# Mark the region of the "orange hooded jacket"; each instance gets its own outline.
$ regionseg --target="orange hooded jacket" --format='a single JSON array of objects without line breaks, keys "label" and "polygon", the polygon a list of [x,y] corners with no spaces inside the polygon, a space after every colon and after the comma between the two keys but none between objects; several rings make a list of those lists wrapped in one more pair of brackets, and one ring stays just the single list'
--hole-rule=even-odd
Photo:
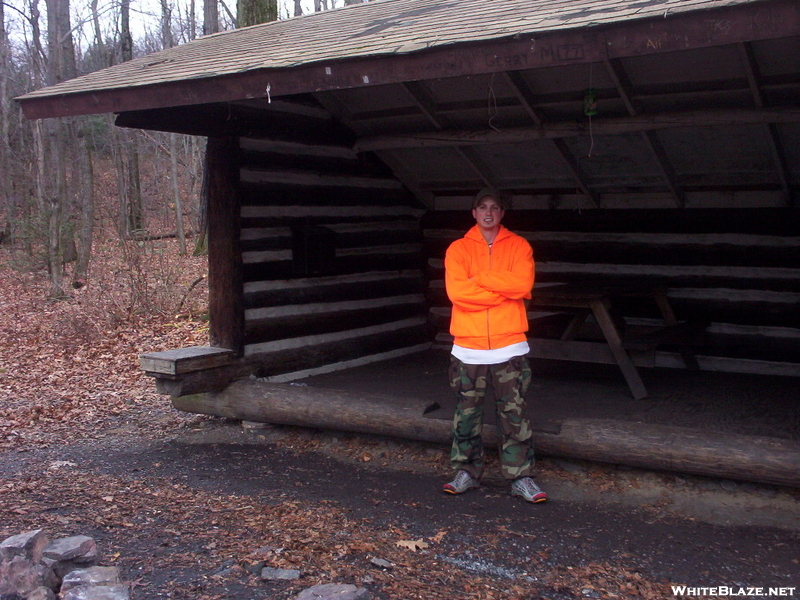
[{"label": "orange hooded jacket", "polygon": [[494,349],[525,341],[528,324],[524,299],[530,299],[534,280],[534,264],[532,248],[526,240],[502,226],[490,249],[476,225],[469,230],[464,237],[453,242],[448,248],[445,259],[445,283],[448,296],[453,304],[450,331],[453,335],[455,344],[470,349]]}]

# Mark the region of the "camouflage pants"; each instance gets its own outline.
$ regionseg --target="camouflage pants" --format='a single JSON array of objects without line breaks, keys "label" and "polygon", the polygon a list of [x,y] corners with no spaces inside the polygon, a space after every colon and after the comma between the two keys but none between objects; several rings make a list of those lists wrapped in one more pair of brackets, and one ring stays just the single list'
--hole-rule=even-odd
[{"label": "camouflage pants", "polygon": [[483,403],[488,384],[492,384],[495,397],[500,457],[503,477],[509,479],[526,476],[532,476],[535,462],[532,433],[529,422],[524,414],[525,402],[523,396],[531,381],[531,369],[524,355],[503,363],[491,365],[467,365],[452,356],[449,371],[450,385],[458,398],[453,424],[453,442],[451,452],[451,464],[455,470],[463,469],[478,480],[483,475],[484,457],[481,435],[483,420]]}]

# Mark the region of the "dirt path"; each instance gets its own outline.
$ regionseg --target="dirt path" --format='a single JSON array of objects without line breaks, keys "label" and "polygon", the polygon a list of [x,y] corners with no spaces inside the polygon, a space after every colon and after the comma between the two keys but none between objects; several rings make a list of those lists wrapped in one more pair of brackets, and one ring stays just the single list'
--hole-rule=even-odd
[{"label": "dirt path", "polygon": [[[165,408],[161,422],[146,419],[108,424],[94,440],[80,440],[24,452],[5,451],[0,459],[0,503],[6,508],[1,530],[5,536],[41,526],[54,536],[83,533],[95,536],[108,564],[117,564],[135,585],[133,599],[284,599],[315,583],[342,582],[368,587],[376,599],[475,599],[673,598],[672,585],[785,587],[800,586],[800,496],[790,490],[542,459],[539,482],[551,494],[549,503],[532,506],[510,496],[503,481],[492,475],[480,489],[456,498],[439,491],[447,472],[444,448],[369,437],[277,427],[247,427],[220,419],[174,416]],[[304,576],[294,581],[265,582],[254,575],[262,565],[302,570]],[[375,566],[370,559],[389,561],[390,569]]]}]

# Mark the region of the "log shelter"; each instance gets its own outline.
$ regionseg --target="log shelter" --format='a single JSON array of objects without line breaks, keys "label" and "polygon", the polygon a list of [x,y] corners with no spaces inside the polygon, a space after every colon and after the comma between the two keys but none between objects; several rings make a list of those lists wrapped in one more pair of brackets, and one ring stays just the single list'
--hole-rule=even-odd
[{"label": "log shelter", "polygon": [[532,359],[569,361],[577,371],[589,363],[619,365],[621,386],[638,399],[648,396],[641,369],[656,368],[742,373],[781,378],[800,377],[800,3],[792,0],[379,0],[214,35],[18,97],[28,119],[113,112],[118,126],[207,136],[210,348],[143,356],[143,366],[172,397],[221,392],[232,382],[252,376],[272,382],[287,382],[449,346],[449,305],[443,286],[443,251],[473,223],[468,208],[476,190],[489,185],[510,194],[513,204],[503,223],[533,243],[537,276],[529,311]]}]

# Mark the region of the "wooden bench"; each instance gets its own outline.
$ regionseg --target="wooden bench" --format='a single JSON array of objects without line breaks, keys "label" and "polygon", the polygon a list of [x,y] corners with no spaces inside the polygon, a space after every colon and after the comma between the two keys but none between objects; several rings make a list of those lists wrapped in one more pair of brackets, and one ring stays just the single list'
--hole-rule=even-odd
[{"label": "wooden bench", "polygon": [[158,352],[144,353],[140,355],[140,366],[147,376],[155,377],[157,392],[175,397],[224,389],[231,381],[249,375],[251,368],[247,363],[235,359],[235,354],[232,350],[218,347],[197,346]]}]

